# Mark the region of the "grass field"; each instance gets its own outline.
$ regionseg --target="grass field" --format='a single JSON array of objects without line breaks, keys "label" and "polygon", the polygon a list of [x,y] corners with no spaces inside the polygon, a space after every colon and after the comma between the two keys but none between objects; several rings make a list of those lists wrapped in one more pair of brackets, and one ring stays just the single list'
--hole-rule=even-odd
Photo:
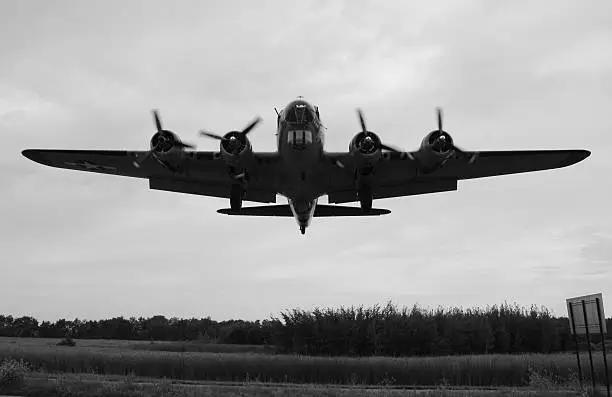
[{"label": "grass field", "polygon": [[[118,350],[122,351],[129,350],[159,351],[174,352],[198,352],[221,353],[245,353],[268,354],[277,354],[276,348],[272,346],[206,343],[194,341],[177,342],[163,341],[154,341],[156,342],[145,341],[111,340],[93,339],[78,339],[77,342],[77,347],[92,350]],[[60,339],[51,338],[14,338],[0,337],[0,347],[8,345],[23,348],[35,347],[33,348],[48,347],[55,348]]]},{"label": "grass field", "polygon": [[[304,384],[380,385],[519,386],[532,386],[547,389],[573,384],[575,378],[572,374],[576,367],[575,356],[568,354],[544,355],[497,355],[399,358],[379,357],[358,358],[338,357],[332,358],[261,354],[247,346],[243,352],[219,353],[195,351],[173,352],[170,342],[152,344],[144,341],[78,340],[76,347],[56,346],[58,339],[0,338],[0,361],[5,358],[23,359],[30,363],[34,370],[49,373],[70,373],[148,377],[199,381],[262,382],[274,382]],[[601,354],[595,355],[596,379],[603,381],[604,377]],[[151,351],[155,345],[161,346],[163,351]],[[588,368],[586,356],[583,361],[583,368]]]},{"label": "grass field", "polygon": [[543,390],[519,388],[480,389],[452,389],[441,387],[425,389],[402,389],[387,387],[372,388],[356,386],[304,385],[280,384],[238,383],[230,385],[190,382],[172,382],[168,380],[145,379],[133,377],[106,376],[87,374],[62,374],[55,376],[43,373],[29,373],[20,385],[7,389],[0,388],[0,392],[9,392],[14,395],[41,396],[68,396],[72,397],[85,396],[125,397],[129,396],[148,397],[200,396],[243,397],[247,396],[302,397],[327,396],[384,397],[416,396],[427,397],[497,397],[525,397],[529,396],[550,397],[590,396],[597,397],[604,396],[603,392],[595,393],[581,393],[576,390]]},{"label": "grass field", "polygon": [[100,376],[87,376],[71,375],[63,376],[59,379],[48,379],[35,374],[27,380],[27,384],[13,390],[12,392],[30,396],[52,396],[125,397],[129,396],[152,397],[204,396],[237,397],[253,396],[258,397],[312,397],[319,396],[328,397],[332,396],[373,397],[473,397],[544,397],[599,396],[604,394],[582,394],[576,391],[503,389],[499,390],[450,390],[441,388],[425,390],[370,389],[357,387],[347,387],[343,388],[314,385],[297,386],[293,385],[280,385],[268,386],[257,384],[240,384],[231,386],[204,384],[174,384],[169,381],[143,382],[127,377],[117,380],[109,381]]},{"label": "grass field", "polygon": [[247,354],[251,353],[258,354],[278,354],[277,348],[273,346],[255,345],[220,344],[212,343],[189,342],[156,342],[152,343],[142,343],[134,344],[130,347],[136,350],[161,351],[176,352],[197,352],[220,353],[243,353]]}]

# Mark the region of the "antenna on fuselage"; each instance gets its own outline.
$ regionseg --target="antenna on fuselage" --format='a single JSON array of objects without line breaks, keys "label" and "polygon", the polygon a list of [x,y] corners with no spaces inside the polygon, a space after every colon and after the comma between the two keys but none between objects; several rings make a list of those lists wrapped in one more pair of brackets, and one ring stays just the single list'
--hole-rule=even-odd
[{"label": "antenna on fuselage", "polygon": [[274,107],[274,109],[278,117],[279,116],[280,118],[280,114],[276,107]]}]

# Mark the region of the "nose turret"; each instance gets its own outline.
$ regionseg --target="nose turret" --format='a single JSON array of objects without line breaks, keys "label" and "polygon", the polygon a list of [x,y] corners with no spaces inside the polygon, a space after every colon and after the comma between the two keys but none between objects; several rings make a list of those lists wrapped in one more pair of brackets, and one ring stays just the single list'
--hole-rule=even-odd
[{"label": "nose turret", "polygon": [[307,124],[313,122],[316,116],[316,111],[309,103],[302,99],[298,99],[288,104],[285,108],[283,113],[285,119],[288,123],[303,124]]}]

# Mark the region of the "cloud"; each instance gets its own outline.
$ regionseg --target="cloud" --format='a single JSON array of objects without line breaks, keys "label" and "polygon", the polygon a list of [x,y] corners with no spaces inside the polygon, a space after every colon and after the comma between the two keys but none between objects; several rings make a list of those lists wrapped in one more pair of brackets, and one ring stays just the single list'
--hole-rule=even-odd
[{"label": "cloud", "polygon": [[[288,5],[279,1],[210,3],[188,2],[73,3],[60,1],[53,4],[9,3],[0,5],[0,43],[4,56],[0,68],[0,109],[2,184],[0,241],[4,241],[4,281],[13,287],[0,289],[3,310],[14,314],[33,313],[43,318],[155,314],[261,318],[282,308],[383,303],[390,299],[402,304],[482,306],[506,301],[547,305],[563,315],[565,297],[604,290],[611,280],[604,264],[612,226],[604,220],[610,194],[609,177],[612,122],[604,116],[612,104],[612,57],[609,53],[611,5],[597,0],[586,6],[569,1],[494,3],[486,1],[403,3],[306,1]],[[216,215],[215,210],[228,204],[223,200],[148,190],[146,181],[53,169],[30,162],[19,154],[23,148],[146,149],[154,127],[149,110],[159,107],[164,125],[203,150],[217,150],[217,143],[196,138],[196,131],[205,128],[220,132],[244,126],[258,113],[265,119],[252,135],[255,150],[274,150],[275,106],[281,106],[300,94],[321,107],[328,151],[344,150],[358,128],[355,107],[363,107],[370,127],[389,143],[415,150],[425,133],[435,128],[434,106],[444,106],[446,128],[462,148],[480,150],[584,148],[594,151],[588,160],[566,169],[461,182],[457,192],[384,200],[374,203],[394,213],[372,219],[315,219],[305,236],[301,236],[293,219],[239,218]]]},{"label": "cloud", "polygon": [[608,235],[604,236],[600,235],[592,235],[582,248],[581,251],[581,257],[584,264],[581,268],[581,273],[591,275],[604,276],[608,275],[612,269],[612,236]]}]

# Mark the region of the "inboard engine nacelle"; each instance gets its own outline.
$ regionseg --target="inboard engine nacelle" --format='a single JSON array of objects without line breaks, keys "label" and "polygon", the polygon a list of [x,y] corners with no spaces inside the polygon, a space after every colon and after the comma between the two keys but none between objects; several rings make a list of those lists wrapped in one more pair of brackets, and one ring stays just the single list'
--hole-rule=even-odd
[{"label": "inboard engine nacelle", "polygon": [[381,142],[380,138],[375,133],[367,131],[363,131],[356,134],[349,144],[349,151],[356,159],[358,167],[365,167],[374,165],[378,161],[379,161],[382,155]]},{"label": "inboard engine nacelle", "polygon": [[233,131],[224,135],[223,139],[220,142],[220,151],[223,159],[229,164],[233,166],[237,166],[249,161],[252,156],[252,145],[246,135],[238,131]]},{"label": "inboard engine nacelle", "polygon": [[443,162],[451,155],[454,148],[453,139],[448,132],[436,130],[427,134],[422,141],[420,148],[415,155],[418,159],[420,163],[425,169],[434,168]]}]

